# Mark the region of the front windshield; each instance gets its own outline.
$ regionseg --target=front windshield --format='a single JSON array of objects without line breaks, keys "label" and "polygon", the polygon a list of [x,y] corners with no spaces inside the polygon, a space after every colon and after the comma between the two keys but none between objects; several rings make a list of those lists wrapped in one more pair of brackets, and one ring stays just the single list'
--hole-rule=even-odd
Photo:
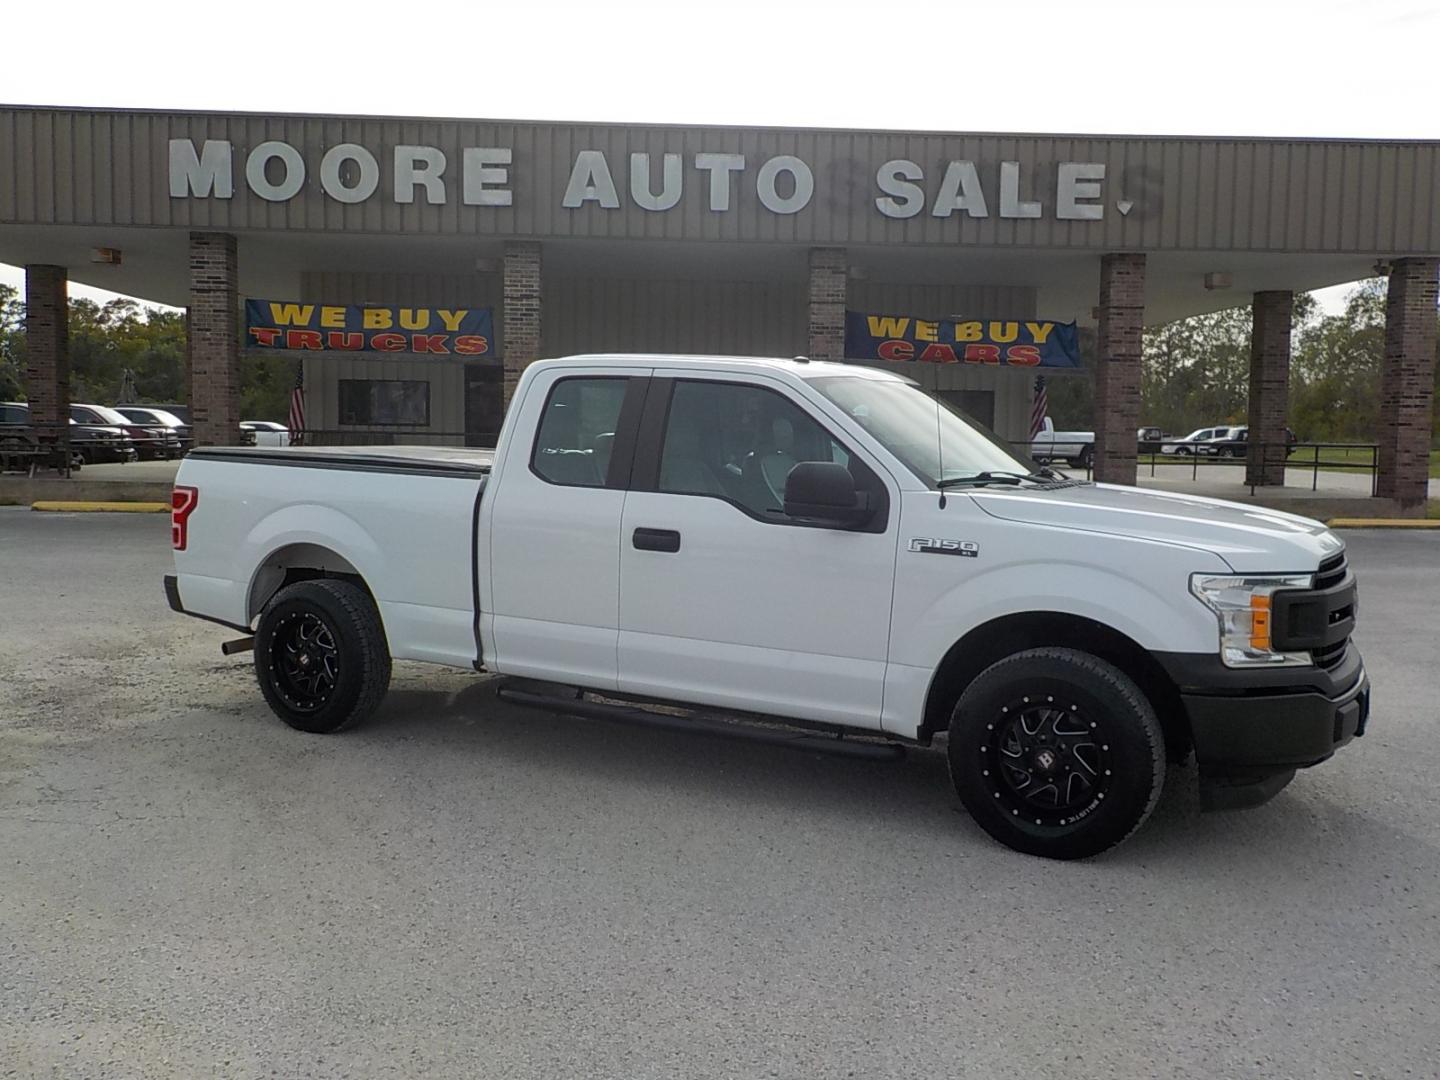
[{"label": "front windshield", "polygon": [[945,480],[976,476],[983,472],[1030,474],[1035,464],[1013,453],[999,440],[945,402],[912,383],[852,376],[828,376],[809,379],[809,383],[840,408],[922,480],[933,486]]}]

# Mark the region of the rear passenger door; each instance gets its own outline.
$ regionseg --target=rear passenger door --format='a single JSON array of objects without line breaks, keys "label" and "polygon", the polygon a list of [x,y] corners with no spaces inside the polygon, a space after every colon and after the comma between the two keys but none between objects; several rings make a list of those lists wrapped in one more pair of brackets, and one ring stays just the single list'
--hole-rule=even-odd
[{"label": "rear passenger door", "polygon": [[489,514],[489,595],[480,597],[487,618],[481,634],[493,642],[493,665],[501,673],[574,683],[596,689],[615,689],[617,682],[620,524],[633,453],[633,437],[645,393],[649,369],[566,367],[535,378],[518,409]]},{"label": "rear passenger door", "polygon": [[[802,718],[879,728],[887,650],[896,546],[898,489],[877,463],[866,459],[814,417],[786,384],[754,375],[706,374],[653,379],[621,527],[619,686],[625,692]],[[879,509],[867,527],[857,530],[796,524],[781,512],[787,473],[800,461],[842,462]]]}]

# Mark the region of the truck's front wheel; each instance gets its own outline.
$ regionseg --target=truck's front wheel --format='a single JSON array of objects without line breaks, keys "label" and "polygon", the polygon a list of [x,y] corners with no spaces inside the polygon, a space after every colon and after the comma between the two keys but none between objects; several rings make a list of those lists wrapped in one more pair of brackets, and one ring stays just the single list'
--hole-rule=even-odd
[{"label": "truck's front wheel", "polygon": [[266,702],[281,719],[297,730],[331,734],[372,714],[389,687],[391,660],[376,606],[364,590],[346,580],[318,579],[294,583],[279,590],[263,610],[256,635],[254,652],[257,677]]},{"label": "truck's front wheel", "polygon": [[960,798],[976,822],[994,838],[1018,851],[1058,859],[1077,859],[1097,854],[1125,840],[1150,815],[1164,783],[1165,763],[1163,735],[1152,706],[1132,680],[1115,666],[1077,649],[1043,648],[1018,653],[991,665],[970,684],[955,707],[950,723],[948,751],[951,776]]}]

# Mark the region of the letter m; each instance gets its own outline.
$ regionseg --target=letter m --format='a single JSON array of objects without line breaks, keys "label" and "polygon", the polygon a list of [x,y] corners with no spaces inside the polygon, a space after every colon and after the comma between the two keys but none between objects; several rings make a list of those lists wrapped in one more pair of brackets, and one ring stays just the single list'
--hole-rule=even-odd
[{"label": "letter m", "polygon": [[172,198],[183,198],[191,196],[230,199],[233,195],[232,144],[227,140],[205,140],[198,156],[192,139],[171,139],[169,143],[169,193]]}]

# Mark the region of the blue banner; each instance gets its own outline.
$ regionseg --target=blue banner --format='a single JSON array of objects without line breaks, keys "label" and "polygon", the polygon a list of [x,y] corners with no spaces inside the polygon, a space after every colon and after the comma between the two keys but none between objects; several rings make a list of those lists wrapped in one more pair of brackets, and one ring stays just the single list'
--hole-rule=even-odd
[{"label": "blue banner", "polygon": [[420,308],[381,306],[348,306],[247,299],[245,305],[247,347],[257,349],[307,351],[360,351],[477,357],[494,355],[493,310],[489,308]]},{"label": "blue banner", "polygon": [[845,356],[849,359],[865,359],[895,362],[960,363],[1023,367],[1080,368],[1077,324],[1042,321],[971,320],[952,318],[932,320],[846,311]]}]

